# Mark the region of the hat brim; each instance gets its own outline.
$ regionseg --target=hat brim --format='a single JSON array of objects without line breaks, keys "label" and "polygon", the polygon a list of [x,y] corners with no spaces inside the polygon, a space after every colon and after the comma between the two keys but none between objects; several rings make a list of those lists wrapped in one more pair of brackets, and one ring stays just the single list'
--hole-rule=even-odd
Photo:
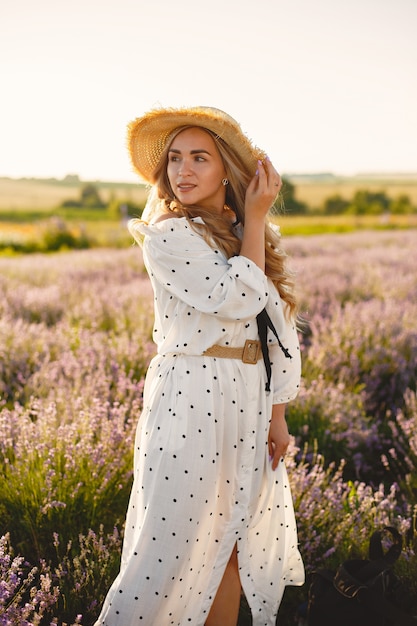
[{"label": "hat brim", "polygon": [[242,131],[239,124],[231,117],[219,109],[208,107],[194,107],[177,109],[172,108],[164,109],[154,109],[143,116],[132,121],[128,126],[128,148],[133,168],[145,182],[154,184],[153,174],[160,161],[162,153],[173,131],[182,126],[198,126],[212,131],[233,149],[240,158],[245,169],[251,177],[255,174],[258,159],[265,159],[265,153],[255,146],[252,142]]}]

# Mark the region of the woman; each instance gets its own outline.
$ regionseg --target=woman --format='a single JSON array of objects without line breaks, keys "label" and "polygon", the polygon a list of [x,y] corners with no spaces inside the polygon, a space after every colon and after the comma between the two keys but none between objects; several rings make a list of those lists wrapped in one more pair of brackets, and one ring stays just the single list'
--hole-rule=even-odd
[{"label": "woman", "polygon": [[128,227],[143,249],[143,258],[154,289],[155,309],[154,339],[159,352],[151,363],[146,377],[143,412],[139,422],[135,447],[134,481],[127,515],[121,569],[105,601],[97,625],[116,626],[186,626],[236,626],[242,588],[251,609],[254,626],[273,626],[285,585],[301,585],[305,579],[303,565],[298,551],[294,512],[283,458],[289,442],[284,406],[299,392],[300,356],[295,321],[296,305],[291,278],[285,267],[285,255],[279,247],[279,234],[267,222],[268,212],[281,188],[281,178],[266,156],[249,141],[233,118],[218,109],[199,107],[188,109],[156,109],[129,125],[129,148],[133,166],[142,178],[153,185],[142,220],[133,220]]}]

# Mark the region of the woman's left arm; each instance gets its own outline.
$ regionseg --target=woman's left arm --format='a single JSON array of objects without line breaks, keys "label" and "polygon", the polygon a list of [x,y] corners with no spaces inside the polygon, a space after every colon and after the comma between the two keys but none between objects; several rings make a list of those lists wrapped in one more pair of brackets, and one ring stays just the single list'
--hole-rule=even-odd
[{"label": "woman's left arm", "polygon": [[268,437],[268,446],[269,454],[272,464],[272,470],[276,469],[280,460],[286,453],[290,441],[290,437],[286,420],[285,415],[286,404],[274,404],[272,407],[272,413]]}]

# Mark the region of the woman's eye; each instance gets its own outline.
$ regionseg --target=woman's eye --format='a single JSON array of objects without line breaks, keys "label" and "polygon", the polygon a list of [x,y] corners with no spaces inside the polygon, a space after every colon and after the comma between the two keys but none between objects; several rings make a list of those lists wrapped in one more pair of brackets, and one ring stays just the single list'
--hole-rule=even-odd
[{"label": "woman's eye", "polygon": [[196,161],[199,162],[204,162],[205,160],[205,158],[201,156],[196,156]]},{"label": "woman's eye", "polygon": [[169,162],[175,162],[179,160],[179,157],[172,155],[174,156],[171,156],[169,160],[171,161]]}]

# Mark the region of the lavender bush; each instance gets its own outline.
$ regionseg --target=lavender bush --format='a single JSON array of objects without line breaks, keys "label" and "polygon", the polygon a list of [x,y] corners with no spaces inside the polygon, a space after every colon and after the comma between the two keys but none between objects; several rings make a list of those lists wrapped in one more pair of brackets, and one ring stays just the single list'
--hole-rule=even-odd
[{"label": "lavender bush", "polygon": [[[0,259],[0,529],[1,543],[0,624],[91,624],[118,568],[125,515],[132,477],[133,436],[141,408],[143,379],[151,356],[152,294],[137,247],[123,250],[93,250]],[[304,382],[298,398],[289,406],[288,417],[295,441],[287,458],[299,523],[300,548],[308,571],[323,564],[334,564],[351,554],[365,554],[372,529],[388,523],[396,525],[407,539],[399,569],[417,598],[416,516],[417,506],[417,416],[416,387],[417,339],[415,327],[417,300],[416,254],[413,231],[288,238],[286,244],[297,273],[305,325],[301,336],[304,361]],[[286,596],[299,599],[307,592],[302,589]],[[286,623],[284,603],[280,624]]]},{"label": "lavender bush", "polygon": [[328,236],[290,240],[290,247],[299,276],[300,289],[307,326],[303,339],[305,390],[290,408],[297,425],[297,443],[301,445],[317,437],[327,461],[345,459],[350,478],[357,477],[377,485],[380,480],[397,480],[395,473],[387,474],[380,457],[398,444],[386,416],[402,410],[409,389],[416,391],[417,365],[417,278],[414,270],[417,260],[417,251],[414,244],[415,232],[407,232],[359,233],[338,237]]},{"label": "lavender bush", "polygon": [[57,587],[53,587],[49,570],[42,562],[39,568],[28,566],[23,557],[15,557],[9,543],[9,534],[0,538],[0,626],[7,626],[11,625],[30,626],[40,624],[43,616],[47,610],[55,605],[59,591]]}]

